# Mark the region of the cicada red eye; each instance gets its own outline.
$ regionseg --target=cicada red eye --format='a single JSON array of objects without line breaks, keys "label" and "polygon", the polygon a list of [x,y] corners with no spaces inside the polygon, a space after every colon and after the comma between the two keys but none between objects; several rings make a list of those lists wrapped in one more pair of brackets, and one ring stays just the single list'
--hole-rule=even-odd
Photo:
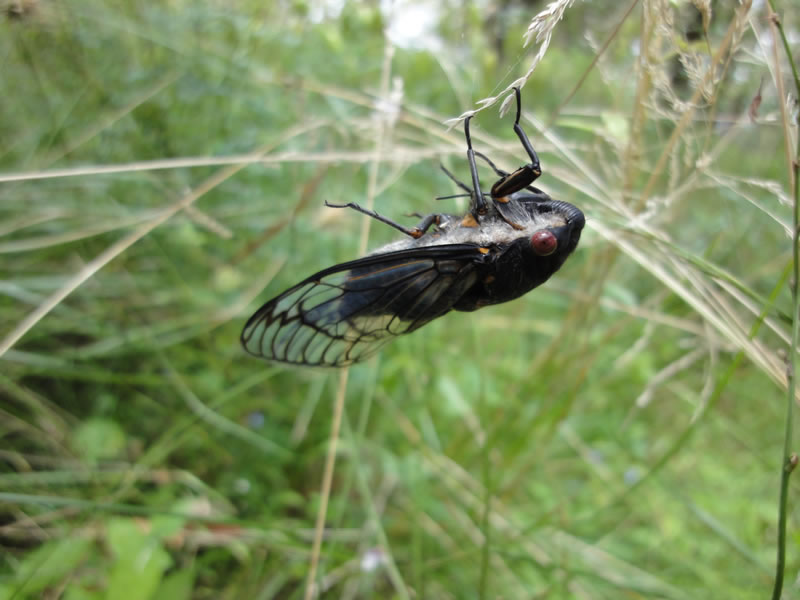
[{"label": "cicada red eye", "polygon": [[555,252],[558,244],[556,236],[548,230],[542,230],[533,234],[531,238],[531,245],[535,253],[540,256],[548,256]]}]

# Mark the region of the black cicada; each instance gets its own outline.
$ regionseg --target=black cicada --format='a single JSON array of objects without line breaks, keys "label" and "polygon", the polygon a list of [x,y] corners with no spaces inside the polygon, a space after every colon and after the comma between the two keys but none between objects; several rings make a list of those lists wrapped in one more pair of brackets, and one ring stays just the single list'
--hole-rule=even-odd
[{"label": "black cicada", "polygon": [[[401,231],[409,237],[385,246],[367,256],[320,271],[264,304],[247,322],[240,338],[247,352],[266,359],[299,365],[341,367],[363,360],[374,353],[395,336],[409,333],[452,310],[469,311],[515,299],[543,283],[556,272],[577,246],[585,220],[582,211],[569,203],[553,200],[544,192],[530,185],[541,173],[539,158],[519,123],[521,106],[519,89],[515,89],[517,108],[514,130],[532,161],[510,174],[499,169],[487,158],[473,150],[469,130],[469,118],[464,121],[472,188],[452,179],[471,196],[471,208],[464,217],[439,213],[425,217],[416,228],[407,228],[355,204],[328,206],[353,208]],[[481,193],[475,156],[484,159],[500,178],[487,194]]]}]

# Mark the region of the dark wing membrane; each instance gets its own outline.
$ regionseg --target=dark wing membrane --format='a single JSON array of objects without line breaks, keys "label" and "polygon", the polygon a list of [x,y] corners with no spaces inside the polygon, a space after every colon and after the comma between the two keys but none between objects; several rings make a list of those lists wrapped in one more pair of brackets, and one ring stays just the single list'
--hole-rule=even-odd
[{"label": "dark wing membrane", "polygon": [[454,304],[477,280],[476,265],[485,258],[476,245],[459,244],[422,247],[369,256],[329,268],[310,277],[263,305],[247,322],[241,336],[242,344],[249,353],[266,359],[301,365],[340,367],[362,360],[373,354],[395,336],[411,332],[437,317],[449,312]]}]

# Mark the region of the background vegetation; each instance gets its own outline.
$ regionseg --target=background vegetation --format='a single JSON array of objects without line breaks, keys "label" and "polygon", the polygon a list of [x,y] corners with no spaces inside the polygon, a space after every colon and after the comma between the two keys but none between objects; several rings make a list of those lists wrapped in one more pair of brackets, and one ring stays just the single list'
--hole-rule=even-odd
[{"label": "background vegetation", "polygon": [[[371,202],[387,216],[465,209],[462,201],[433,199],[455,191],[438,162],[467,179],[462,128],[442,125],[526,73],[542,43],[522,44],[523,34],[543,2],[292,2],[161,2],[6,0],[0,31],[0,398],[0,575],[0,598],[123,599],[302,598],[305,593],[339,372],[283,368],[246,357],[237,340],[245,319],[260,303],[313,271],[356,256],[363,234],[372,248],[395,237],[393,230],[323,206],[323,200]],[[790,328],[792,111],[797,111],[784,51],[776,45],[765,4],[644,1],[575,3],[553,27],[551,45],[523,89],[525,125],[543,161],[542,189],[583,208],[589,222],[577,252],[551,282],[521,300],[470,314],[453,314],[391,344],[374,360],[350,369],[336,466],[316,580],[324,598],[766,598],[773,581]],[[496,105],[473,121],[475,145],[508,169],[525,160],[507,117],[500,119]],[[786,596],[796,597],[800,552],[794,484],[791,488]],[[798,5],[779,1],[783,27],[797,40]]]}]

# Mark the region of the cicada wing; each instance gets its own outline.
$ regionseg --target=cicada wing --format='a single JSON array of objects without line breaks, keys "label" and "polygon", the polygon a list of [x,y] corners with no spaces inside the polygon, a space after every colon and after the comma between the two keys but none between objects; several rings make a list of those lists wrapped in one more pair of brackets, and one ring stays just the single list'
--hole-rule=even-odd
[{"label": "cicada wing", "polygon": [[476,266],[484,257],[475,245],[460,244],[423,247],[369,256],[324,270],[301,282],[265,304],[247,321],[241,336],[243,346],[251,354],[271,360],[301,365],[339,367],[360,361],[372,355],[395,336],[410,332],[451,310],[454,304],[477,281]]}]

